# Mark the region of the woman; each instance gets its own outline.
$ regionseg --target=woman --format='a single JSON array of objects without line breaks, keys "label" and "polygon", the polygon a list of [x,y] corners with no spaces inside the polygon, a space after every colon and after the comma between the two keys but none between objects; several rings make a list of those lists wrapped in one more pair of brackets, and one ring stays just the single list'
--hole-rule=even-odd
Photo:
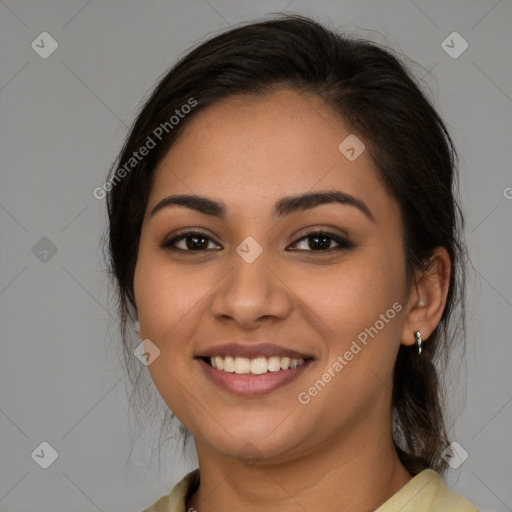
[{"label": "woman", "polygon": [[[437,362],[442,362],[464,325],[464,245],[461,234],[463,220],[456,198],[456,153],[444,124],[401,63],[390,51],[371,43],[337,35],[306,17],[284,16],[273,20],[239,27],[207,41],[180,60],[160,82],[138,116],[106,184],[108,206],[110,266],[117,285],[123,334],[129,320],[138,320],[141,345],[137,350],[163,400],[194,439],[199,466],[146,511],[291,510],[354,511],[475,511],[467,501],[449,490],[442,479],[450,443],[446,440]],[[125,339],[126,357],[134,350]],[[456,302],[462,310],[454,317]]]}]

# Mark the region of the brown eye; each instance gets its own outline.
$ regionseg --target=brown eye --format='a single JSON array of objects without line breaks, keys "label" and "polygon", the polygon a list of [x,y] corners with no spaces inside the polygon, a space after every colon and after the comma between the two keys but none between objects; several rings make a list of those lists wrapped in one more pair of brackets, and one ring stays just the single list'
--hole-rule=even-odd
[{"label": "brown eye", "polygon": [[315,231],[309,233],[296,241],[293,245],[302,244],[303,248],[293,249],[291,250],[305,250],[311,252],[323,252],[352,248],[355,245],[343,238],[330,232],[320,231]]},{"label": "brown eye", "polygon": [[220,248],[220,246],[214,242],[209,236],[202,232],[194,231],[190,231],[168,240],[165,240],[160,246],[164,249],[184,251],[196,251],[212,250],[211,243],[218,248]]}]

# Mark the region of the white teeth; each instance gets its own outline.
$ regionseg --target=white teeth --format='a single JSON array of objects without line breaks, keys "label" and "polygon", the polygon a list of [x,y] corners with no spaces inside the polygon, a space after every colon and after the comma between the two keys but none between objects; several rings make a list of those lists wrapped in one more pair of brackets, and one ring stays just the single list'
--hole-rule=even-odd
[{"label": "white teeth", "polygon": [[251,374],[260,375],[269,372],[274,372],[282,370],[294,369],[302,365],[305,361],[303,358],[297,359],[286,357],[273,356],[268,358],[264,357],[259,357],[252,359],[241,357],[223,356],[215,356],[209,358],[211,366],[219,370],[231,373],[242,374]]},{"label": "white teeth", "polygon": [[281,358],[278,356],[273,356],[269,358],[268,357],[267,362],[268,370],[272,372],[275,371],[279,371],[281,368],[280,364]]},{"label": "white teeth", "polygon": [[267,359],[264,357],[259,357],[261,358],[252,359],[250,365],[250,371],[251,373],[259,375],[267,372]]},{"label": "white teeth", "polygon": [[240,374],[245,374],[249,373],[250,369],[250,360],[247,358],[243,358],[235,357],[234,360],[235,373]]},{"label": "white teeth", "polygon": [[230,356],[228,356],[224,358],[223,365],[223,370],[227,372],[234,373],[235,371],[234,358]]}]

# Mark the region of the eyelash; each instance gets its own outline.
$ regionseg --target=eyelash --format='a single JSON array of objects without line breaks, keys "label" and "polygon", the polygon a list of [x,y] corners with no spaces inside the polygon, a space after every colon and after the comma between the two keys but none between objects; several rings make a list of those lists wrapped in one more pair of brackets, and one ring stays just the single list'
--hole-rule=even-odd
[{"label": "eyelash", "polygon": [[[314,252],[322,254],[330,253],[336,251],[349,249],[355,247],[355,244],[333,233],[323,230],[317,230],[313,231],[305,232],[300,233],[300,238],[296,240],[293,244],[294,245],[313,236],[319,236],[326,237],[337,243],[338,247],[332,247],[328,249],[314,250],[307,250],[304,252]],[[205,233],[201,231],[192,230],[181,234],[171,239],[163,241],[160,245],[162,249],[170,251],[192,252],[203,252],[211,249],[200,250],[181,249],[174,246],[177,242],[193,236],[200,236],[210,241],[217,243]],[[302,249],[292,249],[292,251],[305,251]]]}]

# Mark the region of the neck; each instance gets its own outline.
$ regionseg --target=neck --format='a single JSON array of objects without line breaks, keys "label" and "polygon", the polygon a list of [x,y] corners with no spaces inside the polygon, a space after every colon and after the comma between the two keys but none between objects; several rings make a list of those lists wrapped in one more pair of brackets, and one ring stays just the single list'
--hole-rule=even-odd
[{"label": "neck", "polygon": [[285,512],[301,510],[320,510],[327,512],[374,510],[386,501],[410,480],[411,476],[400,462],[392,443],[390,430],[381,433],[370,425],[364,433],[359,430],[351,435],[344,432],[339,439],[331,439],[322,446],[316,446],[314,451],[291,461],[270,464],[261,459],[253,465],[246,465],[242,461],[220,455],[196,440],[200,472],[200,485],[198,491],[187,502],[187,511],[191,507],[199,512],[209,512],[225,510],[242,510],[246,512],[258,512],[262,510]]}]

